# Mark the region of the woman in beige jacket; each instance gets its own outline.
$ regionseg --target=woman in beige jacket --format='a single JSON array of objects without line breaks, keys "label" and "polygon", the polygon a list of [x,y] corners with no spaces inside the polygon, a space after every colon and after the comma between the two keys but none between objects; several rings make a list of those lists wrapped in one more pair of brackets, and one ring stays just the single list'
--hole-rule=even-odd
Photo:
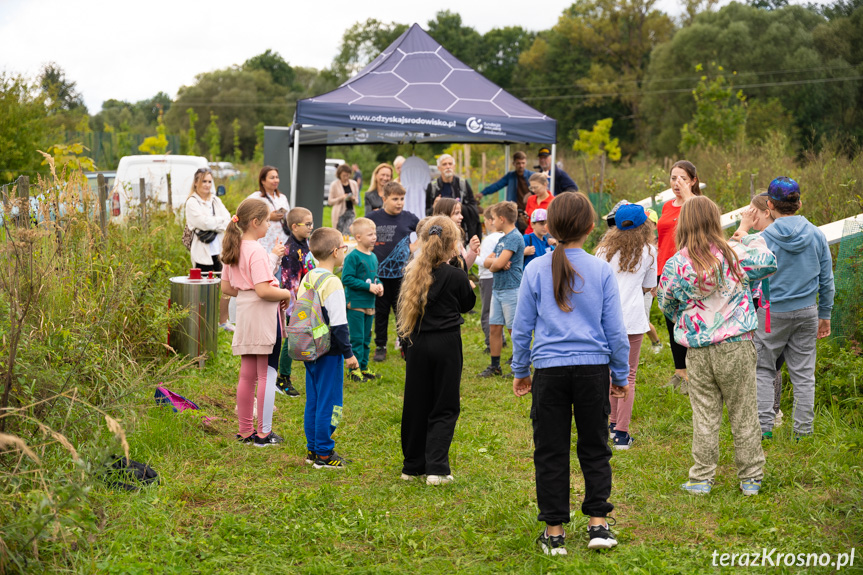
[{"label": "woman in beige jacket", "polygon": [[354,205],[358,198],[359,191],[357,182],[351,179],[352,173],[351,167],[347,164],[342,164],[337,169],[336,173],[337,179],[331,184],[328,199],[328,205],[332,206],[331,219],[332,227],[338,230],[343,234],[349,234],[351,225],[355,218]]}]

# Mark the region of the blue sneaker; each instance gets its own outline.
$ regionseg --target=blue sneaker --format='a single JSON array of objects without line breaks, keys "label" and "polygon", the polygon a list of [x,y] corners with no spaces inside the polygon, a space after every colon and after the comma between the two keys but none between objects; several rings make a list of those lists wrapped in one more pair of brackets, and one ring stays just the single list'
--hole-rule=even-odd
[{"label": "blue sneaker", "polygon": [[749,496],[756,495],[759,493],[762,481],[755,479],[748,479],[740,482],[740,488],[744,496]]},{"label": "blue sneaker", "polygon": [[615,437],[616,429],[616,423],[611,423],[608,425],[609,433],[609,437],[613,439]]},{"label": "blue sneaker", "polygon": [[681,489],[690,493],[702,495],[710,494],[713,482],[712,480],[702,481],[691,481],[691,480],[681,485]]},{"label": "blue sneaker", "polygon": [[627,432],[617,431],[614,438],[614,450],[628,450],[634,442],[634,438],[629,434]]}]

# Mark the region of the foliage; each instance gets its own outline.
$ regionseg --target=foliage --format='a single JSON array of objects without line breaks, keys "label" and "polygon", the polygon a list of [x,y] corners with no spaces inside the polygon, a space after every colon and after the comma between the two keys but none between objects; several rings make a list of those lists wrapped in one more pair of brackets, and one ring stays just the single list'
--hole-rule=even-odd
[{"label": "foliage", "polygon": [[209,161],[220,161],[220,137],[219,126],[217,122],[218,117],[210,111],[210,118],[205,135],[206,141],[208,145]]},{"label": "foliage", "polygon": [[610,117],[597,122],[591,131],[583,130],[578,130],[579,138],[573,145],[573,150],[585,154],[589,159],[593,159],[604,153],[611,161],[619,161],[621,158],[621,152],[618,139],[610,137],[613,121]]},{"label": "foliage", "polygon": [[331,67],[332,72],[340,83],[353,76],[408,29],[407,25],[393,22],[385,23],[373,18],[369,18],[364,22],[357,22],[344,32],[339,52],[335,58]]},{"label": "foliage", "polygon": [[193,108],[190,107],[185,111],[189,119],[189,129],[187,133],[187,136],[185,152],[188,155],[198,155],[197,148],[197,132],[195,127],[198,117]]},{"label": "foliage", "polygon": [[256,138],[252,161],[258,164],[263,164],[264,154],[264,122],[259,122],[255,127],[255,132]]},{"label": "foliage", "polygon": [[295,77],[295,73],[293,69],[282,57],[279,53],[268,49],[263,53],[249,59],[241,66],[246,70],[259,70],[267,72],[275,85],[289,88],[292,87]]},{"label": "foliage", "polygon": [[725,69],[737,71],[735,85],[746,92],[748,102],[775,98],[792,114],[798,147],[809,148],[826,137],[843,141],[859,137],[863,128],[863,116],[860,111],[861,81],[841,79],[860,75],[853,67],[858,66],[861,58],[848,40],[861,38],[860,27],[847,26],[845,19],[828,22],[816,12],[797,6],[765,10],[734,2],[714,12],[703,12],[696,17],[692,25],[680,29],[670,41],[655,47],[645,79],[644,118],[651,153],[673,157],[679,148],[682,126],[692,118],[696,106],[691,96],[693,83],[692,68],[699,63],[714,61],[722,63]]},{"label": "foliage", "polygon": [[84,151],[90,151],[80,143],[72,144],[56,144],[48,147],[47,154],[43,160],[42,165],[52,165],[61,168],[65,168],[71,171],[96,171],[96,166],[91,158],[83,155]]},{"label": "foliage", "polygon": [[[695,72],[704,72],[692,94],[696,104],[696,109],[692,119],[681,128],[681,150],[686,152],[700,146],[715,146],[721,149],[739,143],[744,133],[746,118],[745,97],[741,91],[734,92],[732,82],[725,79],[723,66],[712,63],[708,67],[716,69],[705,72],[702,64],[695,66]],[[737,73],[732,72],[732,77]]]},{"label": "foliage", "polygon": [[240,147],[240,122],[238,118],[235,118],[232,123],[233,141],[233,150],[232,159],[234,162],[238,162],[242,161],[242,151]]},{"label": "foliage", "polygon": [[530,47],[536,38],[536,33],[525,29],[519,26],[511,26],[502,28],[493,28],[483,35],[477,59],[472,66],[485,77],[504,89],[509,89],[513,86],[514,78],[520,55]]},{"label": "foliage", "polygon": [[149,154],[163,154],[167,151],[168,145],[168,141],[166,137],[166,129],[163,122],[161,113],[160,113],[156,130],[157,134],[155,137],[149,137],[144,140],[142,144],[138,147],[139,151]]},{"label": "foliage", "polygon": [[47,128],[45,121],[46,111],[45,96],[37,91],[25,78],[0,72],[0,159],[0,184],[4,184],[21,175],[34,176],[39,168],[41,158],[36,150],[44,146]]}]

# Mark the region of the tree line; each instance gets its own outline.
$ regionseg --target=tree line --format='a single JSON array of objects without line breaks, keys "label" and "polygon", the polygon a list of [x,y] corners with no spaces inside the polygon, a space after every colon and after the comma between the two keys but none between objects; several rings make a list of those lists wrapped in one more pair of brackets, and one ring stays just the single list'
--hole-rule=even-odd
[{"label": "tree line", "polygon": [[[716,9],[717,0],[683,0],[683,14],[676,19],[656,7],[656,0],[578,0],[562,12],[553,28],[536,32],[521,26],[495,28],[481,35],[455,12],[442,11],[426,24],[427,32],[455,56],[529,104],[558,120],[560,145],[569,150],[580,133],[606,118],[614,120],[610,135],[618,139],[624,157],[637,155],[672,156],[700,143],[721,143],[741,138],[755,143],[779,134],[793,154],[817,148],[827,139],[854,154],[863,134],[863,0],[838,0],[828,5],[790,6],[786,0],[750,0]],[[345,30],[340,48],[329,69],[319,70],[292,65],[279,53],[271,49],[240,64],[198,75],[192,85],[182,87],[174,99],[162,92],[136,103],[107,99],[99,112],[90,115],[74,83],[54,63],[46,66],[34,84],[19,76],[0,75],[0,173],[38,171],[41,159],[28,151],[90,132],[114,134],[118,140],[135,133],[151,136],[147,152],[171,146],[173,152],[202,154],[214,159],[248,160],[261,155],[262,125],[289,125],[297,100],[330,91],[355,74],[408,28],[409,24],[366,19]],[[129,142],[128,153],[141,153]]]}]

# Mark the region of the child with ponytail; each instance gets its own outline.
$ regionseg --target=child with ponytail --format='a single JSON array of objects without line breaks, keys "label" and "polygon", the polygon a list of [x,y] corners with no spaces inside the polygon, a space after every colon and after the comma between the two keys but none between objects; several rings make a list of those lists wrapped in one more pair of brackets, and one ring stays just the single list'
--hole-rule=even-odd
[{"label": "child with ponytail", "polygon": [[727,408],[733,437],[740,488],[744,495],[756,495],[760,490],[765,459],[762,448],[756,395],[756,354],[753,336],[759,322],[751,297],[751,284],[776,272],[776,258],[759,235],[745,236],[741,242],[727,242],[720,221],[721,211],[710,198],[699,196],[688,200],[681,208],[676,231],[676,241],[679,251],[668,260],[661,273],[658,294],[658,304],[672,324],[675,340],[687,349],[686,359],[693,428],[692,451],[694,463],[689,472],[689,480],[680,487],[690,493],[707,494],[711,491],[719,457],[719,435],[724,403]]},{"label": "child with ponytail", "polygon": [[[610,460],[612,452],[608,445],[609,378],[612,384],[611,396],[625,400],[628,391],[629,345],[614,271],[608,263],[585,252],[582,246],[593,229],[596,216],[589,198],[580,192],[558,194],[548,208],[548,228],[559,244],[552,253],[539,256],[524,270],[512,333],[513,347],[513,391],[518,398],[532,392],[531,415],[535,448],[534,457],[539,520],[547,524],[538,541],[544,552],[551,555],[566,555],[564,524],[570,521],[570,449],[573,414],[578,434],[577,453],[585,484],[585,498],[581,511],[588,516],[589,549],[611,548],[617,544],[606,519],[614,507],[608,500],[612,484]],[[533,381],[530,370],[531,363],[534,368]]]},{"label": "child with ponytail", "polygon": [[464,322],[462,315],[474,307],[476,298],[466,272],[446,263],[461,251],[461,230],[448,216],[435,216],[428,219],[420,232],[421,252],[407,266],[398,301],[398,335],[407,343],[405,383],[401,436],[404,460],[401,478],[407,480],[426,474],[426,484],[437,485],[453,481],[449,461],[449,449],[460,410],[460,383],[463,361],[460,327]]},{"label": "child with ponytail", "polygon": [[[232,343],[233,354],[242,356],[236,400],[239,425],[238,441],[263,447],[280,443],[284,440],[272,431],[272,415],[275,397],[275,371],[278,365],[281,335],[283,328],[279,308],[287,305],[292,297],[290,291],[279,288],[272,269],[278,266],[279,257],[276,252],[268,255],[258,240],[266,236],[269,228],[269,207],[260,199],[246,199],[239,206],[225,232],[221,256],[224,265],[221,287],[223,293],[237,298],[237,321]],[[257,387],[258,424],[256,433],[252,426],[256,380]]]}]

